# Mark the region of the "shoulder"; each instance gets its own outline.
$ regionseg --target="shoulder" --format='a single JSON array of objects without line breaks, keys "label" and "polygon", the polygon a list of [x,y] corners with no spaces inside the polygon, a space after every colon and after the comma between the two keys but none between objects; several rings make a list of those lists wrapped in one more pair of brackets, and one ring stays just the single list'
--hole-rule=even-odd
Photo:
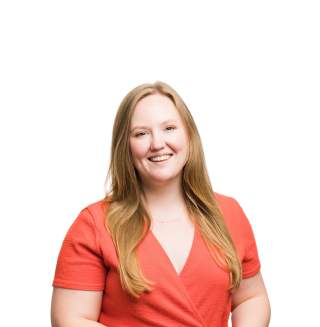
[{"label": "shoulder", "polygon": [[250,223],[242,207],[236,198],[232,196],[214,192],[214,196],[224,218],[226,224],[229,229],[233,234],[237,234],[246,229],[250,228]]},{"label": "shoulder", "polygon": [[108,206],[108,202],[106,202],[104,198],[88,204],[87,205],[87,206],[82,209],[84,210],[88,210],[93,217],[97,217],[105,214],[106,210]]},{"label": "shoulder", "polygon": [[107,203],[103,200],[105,199],[101,199],[83,206],[79,210],[75,218],[71,224],[66,235],[66,239],[84,238],[88,238],[98,234],[105,233],[105,214]]},{"label": "shoulder", "polygon": [[239,204],[238,202],[233,196],[220,193],[216,192],[214,192],[214,199],[216,200],[217,204],[223,213],[227,214],[228,213],[231,211],[233,211],[239,209]]},{"label": "shoulder", "polygon": [[219,201],[219,202],[222,201],[230,201],[230,199],[234,199],[230,196],[225,194],[223,194],[219,192],[214,192],[214,195],[215,199]]},{"label": "shoulder", "polygon": [[94,202],[89,203],[81,209],[81,213],[84,213],[87,218],[91,220],[93,226],[98,230],[102,229],[105,230],[105,223],[106,211],[108,206],[108,202],[103,198],[104,199],[99,199]]}]

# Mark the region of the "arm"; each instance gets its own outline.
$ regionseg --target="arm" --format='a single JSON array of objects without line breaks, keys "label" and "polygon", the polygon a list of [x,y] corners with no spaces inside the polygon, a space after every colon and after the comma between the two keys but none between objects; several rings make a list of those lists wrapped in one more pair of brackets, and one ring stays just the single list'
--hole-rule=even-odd
[{"label": "arm", "polygon": [[51,323],[52,327],[104,327],[106,326],[97,322],[100,314],[103,291],[86,291],[54,287],[52,296],[51,307]]},{"label": "arm", "polygon": [[231,309],[232,311],[232,327],[268,327],[270,322],[271,314],[271,308],[267,293],[261,273],[259,271],[255,276],[248,278],[242,280],[240,286],[232,295]]},{"label": "arm", "polygon": [[51,306],[51,323],[52,327],[105,327],[98,322],[101,311],[101,307],[106,277],[106,269],[97,234],[95,222],[94,218],[88,208],[84,208],[78,215],[70,227],[63,241],[58,257],[53,283],[52,282],[53,290]]}]

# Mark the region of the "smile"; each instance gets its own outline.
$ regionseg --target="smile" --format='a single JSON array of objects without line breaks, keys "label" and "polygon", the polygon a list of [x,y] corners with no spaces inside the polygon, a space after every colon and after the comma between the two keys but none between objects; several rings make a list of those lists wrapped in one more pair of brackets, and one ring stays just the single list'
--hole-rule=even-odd
[{"label": "smile", "polygon": [[161,156],[155,157],[152,159],[148,158],[148,160],[154,163],[160,163],[166,161],[170,159],[172,155],[165,155]]}]

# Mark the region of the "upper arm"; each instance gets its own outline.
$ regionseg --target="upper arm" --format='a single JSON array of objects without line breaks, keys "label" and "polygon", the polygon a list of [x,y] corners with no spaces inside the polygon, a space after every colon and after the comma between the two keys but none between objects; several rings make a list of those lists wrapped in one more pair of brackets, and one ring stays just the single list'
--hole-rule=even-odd
[{"label": "upper arm", "polygon": [[51,305],[51,321],[53,326],[62,326],[68,320],[79,318],[84,318],[89,320],[98,321],[100,313],[103,291],[87,291],[54,287],[53,289]]},{"label": "upper arm", "polygon": [[63,241],[58,257],[52,286],[56,287],[81,290],[100,291],[104,291],[107,270],[104,261],[104,257],[99,244],[97,236],[96,227],[93,217],[88,209],[83,209],[79,214],[67,232]]},{"label": "upper arm", "polygon": [[243,279],[242,280],[240,284],[239,288],[234,291],[231,296],[231,311],[233,311],[238,305],[247,300],[254,297],[261,296],[266,296],[267,298],[267,293],[266,289],[261,272],[259,271],[257,274],[251,277]]}]

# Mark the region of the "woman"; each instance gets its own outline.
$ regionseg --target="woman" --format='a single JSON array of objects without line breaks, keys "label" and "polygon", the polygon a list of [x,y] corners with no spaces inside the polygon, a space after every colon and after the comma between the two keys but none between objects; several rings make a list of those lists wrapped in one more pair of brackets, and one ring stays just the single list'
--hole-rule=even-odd
[{"label": "woman", "polygon": [[167,84],[159,81],[153,84],[143,84],[130,91],[120,104],[113,127],[111,159],[108,175],[111,179],[111,188],[103,199],[89,205],[81,211],[67,232],[59,254],[53,284],[51,311],[52,327],[143,326],[162,326],[227,327],[230,311],[233,326],[268,327],[271,312],[270,305],[260,270],[260,263],[256,243],[251,226],[243,210],[234,198],[213,191],[209,180],[200,138],[194,121],[186,105],[174,89]]}]

